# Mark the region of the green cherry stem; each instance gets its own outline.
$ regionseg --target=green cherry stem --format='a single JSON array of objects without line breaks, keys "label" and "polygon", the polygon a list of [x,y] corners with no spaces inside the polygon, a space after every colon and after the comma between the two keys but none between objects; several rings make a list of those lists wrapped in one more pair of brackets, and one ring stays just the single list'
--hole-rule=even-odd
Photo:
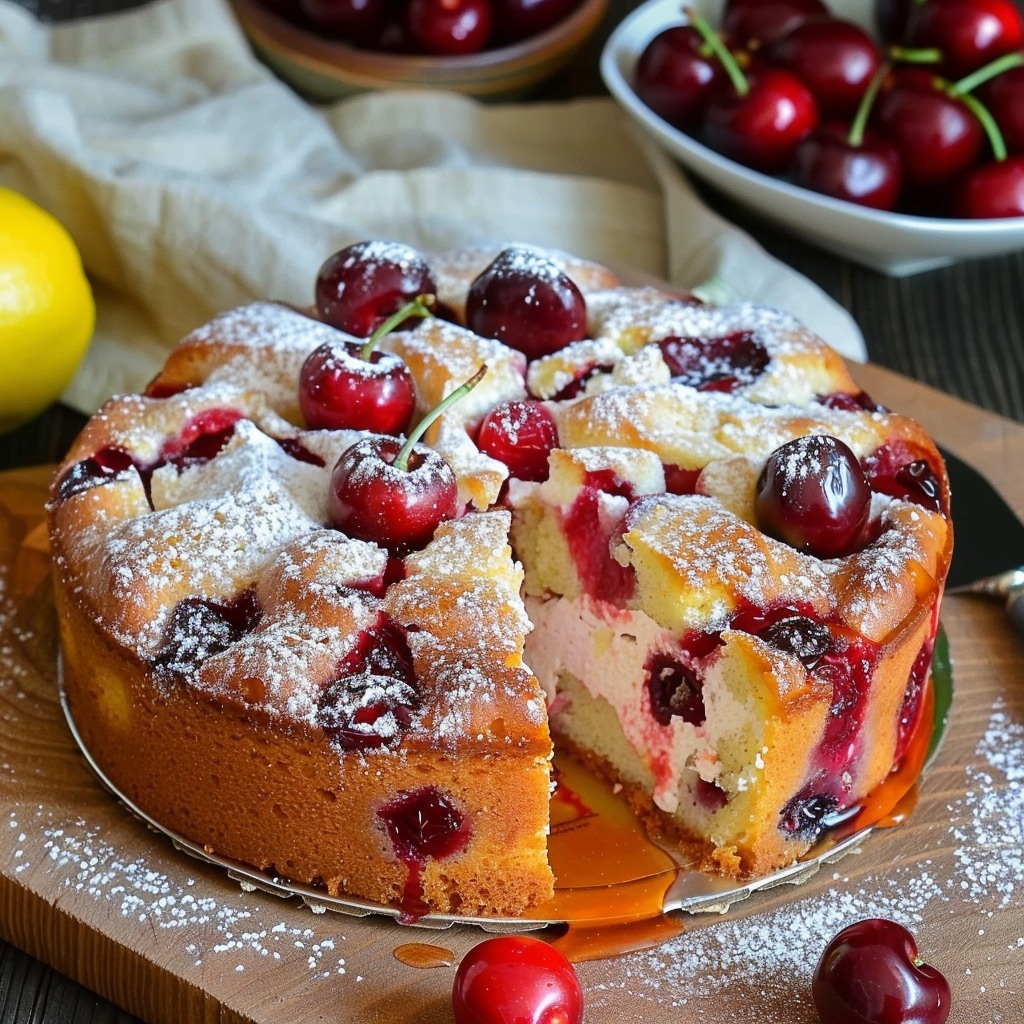
[{"label": "green cherry stem", "polygon": [[482,364],[475,374],[441,400],[419,423],[410,433],[407,439],[397,454],[392,464],[397,469],[404,472],[408,471],[409,458],[414,446],[422,437],[433,422],[449,408],[468,394],[483,378],[487,371],[487,364]]},{"label": "green cherry stem", "polygon": [[971,93],[960,94],[954,86],[949,90],[950,94],[960,99],[970,110],[980,123],[987,137],[992,150],[993,157],[996,162],[1004,162],[1007,157],[1007,151],[1002,132],[990,111]]},{"label": "green cherry stem", "polygon": [[367,362],[380,339],[390,333],[408,318],[413,317],[425,318],[432,315],[432,308],[435,302],[435,296],[431,294],[422,294],[398,310],[375,329],[361,348],[359,354],[359,358]]},{"label": "green cherry stem", "polygon": [[943,53],[939,48],[923,47],[919,48],[896,45],[891,45],[887,51],[888,57],[895,62],[909,64],[935,64],[943,60]]},{"label": "green cherry stem", "polygon": [[876,71],[868,85],[862,97],[850,127],[847,140],[850,146],[859,147],[863,144],[864,135],[872,107],[883,82],[891,70],[890,64],[883,62]]},{"label": "green cherry stem", "polygon": [[961,95],[971,92],[979,86],[1004,72],[1014,68],[1024,66],[1024,52],[1018,51],[1003,55],[971,73],[953,84],[953,89]]},{"label": "green cherry stem", "polygon": [[742,97],[748,94],[750,87],[747,79],[733,54],[710,25],[693,7],[685,6],[684,12],[691,25],[699,32],[705,43],[721,63],[738,95]]}]

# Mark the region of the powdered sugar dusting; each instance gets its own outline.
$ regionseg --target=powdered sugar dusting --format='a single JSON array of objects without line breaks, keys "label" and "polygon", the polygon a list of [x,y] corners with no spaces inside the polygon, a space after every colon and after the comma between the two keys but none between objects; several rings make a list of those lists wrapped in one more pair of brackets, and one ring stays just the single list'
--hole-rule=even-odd
[{"label": "powdered sugar dusting", "polygon": [[[1020,968],[1024,950],[1024,919],[1017,914],[1002,967],[975,962],[971,953],[945,948],[944,919],[976,918],[978,934],[985,934],[995,914],[1005,915],[1024,900],[1024,722],[1014,718],[1001,698],[992,707],[989,724],[976,749],[976,760],[964,768],[965,795],[949,805],[949,826],[916,835],[928,837],[918,859],[903,859],[881,874],[870,874],[855,881],[841,872],[833,873],[830,890],[804,899],[795,898],[778,909],[698,927],[653,950],[625,958],[614,982],[598,985],[587,1006],[596,1015],[615,990],[624,990],[633,999],[659,1007],[686,1008],[688,1021],[721,1021],[715,1002],[727,978],[731,997],[752,1007],[785,1006],[787,1023],[819,1024],[810,996],[810,976],[827,942],[842,928],[866,917],[886,917],[902,923],[916,934],[924,956],[941,969],[961,954],[969,965],[962,977],[949,977],[964,1020],[1016,1023],[1020,1015],[1005,1014],[978,997],[1003,994],[1002,1007],[1024,1007]],[[950,873],[936,862],[951,852],[957,871]],[[996,970],[995,981],[975,980]]]}]

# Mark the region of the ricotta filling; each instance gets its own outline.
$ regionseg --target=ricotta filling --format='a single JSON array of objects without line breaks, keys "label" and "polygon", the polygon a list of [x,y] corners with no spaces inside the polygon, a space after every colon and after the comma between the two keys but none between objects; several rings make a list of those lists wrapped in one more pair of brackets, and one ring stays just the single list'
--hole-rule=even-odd
[{"label": "ricotta filling", "polygon": [[679,806],[681,776],[686,768],[694,770],[707,782],[716,784],[722,771],[712,734],[706,723],[696,726],[674,715],[665,726],[654,716],[648,684],[649,666],[654,655],[667,654],[686,663],[689,659],[674,636],[641,610],[628,610],[586,597],[526,597],[526,606],[535,629],[527,636],[524,656],[547,696],[551,716],[556,726],[560,712],[559,681],[563,672],[573,675],[594,699],[605,700],[614,711],[626,739],[653,779],[653,802],[666,813],[674,814]]}]

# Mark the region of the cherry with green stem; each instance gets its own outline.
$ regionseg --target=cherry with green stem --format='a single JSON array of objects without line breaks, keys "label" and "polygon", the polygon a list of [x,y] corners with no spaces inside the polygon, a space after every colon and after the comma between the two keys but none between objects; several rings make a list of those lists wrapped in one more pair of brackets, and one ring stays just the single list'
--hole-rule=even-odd
[{"label": "cherry with green stem", "polygon": [[308,427],[312,429],[361,429],[383,434],[400,434],[408,427],[415,407],[415,386],[411,373],[402,359],[377,347],[382,338],[410,319],[432,316],[434,295],[420,295],[384,320],[364,342],[344,337],[322,344],[312,351],[303,363],[299,378],[299,404]]},{"label": "cherry with green stem", "polygon": [[755,62],[745,74],[734,56],[704,19],[690,6],[684,10],[690,22],[700,33],[721,62],[732,87],[720,89],[709,100],[702,124],[702,139],[709,147],[752,168],[769,173],[782,172],[788,165],[796,145],[814,129],[818,120],[818,109],[814,97],[797,76],[782,68]]},{"label": "cherry with green stem", "polygon": [[455,518],[459,510],[457,478],[450,465],[436,452],[419,441],[434,421],[473,389],[484,377],[488,368],[483,364],[475,374],[449,394],[425,416],[405,440],[385,435],[370,435],[353,444],[342,455],[333,469],[328,496],[328,517],[331,525],[352,537],[378,544],[397,557],[421,548],[430,541],[441,522]]},{"label": "cherry with green stem", "polygon": [[792,179],[797,184],[823,194],[874,209],[891,210],[895,208],[902,190],[902,160],[896,148],[889,141],[866,129],[870,113],[882,83],[889,70],[884,64],[876,72],[863,96],[851,124],[836,120],[826,120],[796,147],[791,170]]}]

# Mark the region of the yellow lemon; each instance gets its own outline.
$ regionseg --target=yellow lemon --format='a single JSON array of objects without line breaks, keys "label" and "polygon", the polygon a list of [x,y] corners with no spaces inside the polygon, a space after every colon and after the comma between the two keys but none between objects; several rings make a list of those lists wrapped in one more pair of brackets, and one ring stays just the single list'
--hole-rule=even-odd
[{"label": "yellow lemon", "polygon": [[53,216],[17,192],[0,186],[0,432],[7,431],[38,414],[51,404],[69,383],[91,340],[95,321],[95,308],[91,289],[83,271],[80,255],[70,235]]}]

